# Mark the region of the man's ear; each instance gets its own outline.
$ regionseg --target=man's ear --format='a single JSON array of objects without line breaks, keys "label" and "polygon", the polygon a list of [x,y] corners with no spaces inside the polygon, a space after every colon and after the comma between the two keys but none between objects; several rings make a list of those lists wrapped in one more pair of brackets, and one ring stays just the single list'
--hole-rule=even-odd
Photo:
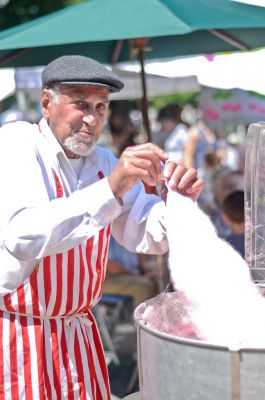
[{"label": "man's ear", "polygon": [[49,89],[43,89],[42,93],[41,104],[42,109],[42,113],[44,117],[44,118],[48,120],[50,107],[51,100],[51,96],[48,90]]}]

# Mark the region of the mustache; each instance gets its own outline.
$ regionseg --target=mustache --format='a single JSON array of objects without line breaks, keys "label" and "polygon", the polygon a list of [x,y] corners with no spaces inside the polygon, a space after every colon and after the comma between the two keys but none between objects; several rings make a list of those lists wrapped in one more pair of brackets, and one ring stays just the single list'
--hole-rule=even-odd
[{"label": "mustache", "polygon": [[97,130],[93,127],[90,127],[89,129],[86,127],[81,127],[81,128],[73,130],[73,134],[74,134],[78,133],[77,134],[81,131],[86,133],[95,135],[96,131]]}]

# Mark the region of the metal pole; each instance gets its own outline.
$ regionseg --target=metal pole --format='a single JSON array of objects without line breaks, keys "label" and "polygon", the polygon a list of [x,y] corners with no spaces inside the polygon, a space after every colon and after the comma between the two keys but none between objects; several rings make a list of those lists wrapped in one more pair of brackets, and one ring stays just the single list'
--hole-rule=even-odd
[{"label": "metal pole", "polygon": [[139,58],[141,66],[141,74],[142,90],[141,109],[143,121],[147,136],[148,142],[152,142],[152,138],[150,124],[148,113],[148,100],[147,96],[146,79],[144,65],[144,48],[142,45],[139,49]]},{"label": "metal pole", "polygon": [[135,39],[132,39],[133,46],[132,51],[133,54],[138,56],[140,62],[141,68],[141,78],[142,90],[141,109],[143,122],[147,137],[148,142],[152,142],[151,134],[150,123],[148,115],[148,100],[147,96],[146,79],[144,64],[144,52],[146,51],[146,47],[145,47],[148,40],[147,38],[139,38]]}]

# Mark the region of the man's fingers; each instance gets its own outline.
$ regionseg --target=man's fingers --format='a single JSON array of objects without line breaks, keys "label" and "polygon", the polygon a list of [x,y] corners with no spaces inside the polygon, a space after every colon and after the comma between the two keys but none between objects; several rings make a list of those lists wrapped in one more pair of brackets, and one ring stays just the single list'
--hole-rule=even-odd
[{"label": "man's fingers", "polygon": [[204,184],[202,180],[200,179],[198,180],[197,180],[190,186],[184,189],[180,189],[176,188],[176,191],[183,195],[184,196],[190,197],[193,201],[196,201],[198,198],[203,188]]},{"label": "man's fingers", "polygon": [[154,144],[150,143],[128,147],[124,150],[116,167],[115,168],[115,173],[110,174],[109,180],[111,188],[115,196],[119,197],[123,195],[131,189],[132,185],[138,181],[142,181],[150,186],[154,186],[158,183],[162,183],[164,180],[162,173],[161,162],[165,162],[168,158],[167,154],[160,148]]},{"label": "man's fingers", "polygon": [[153,160],[142,158],[135,157],[133,158],[124,158],[123,162],[126,168],[128,175],[133,174],[133,175],[137,172],[139,178],[141,174],[141,179],[145,179],[154,182],[155,185],[158,175],[156,168],[156,167],[152,161]]},{"label": "man's fingers", "polygon": [[130,147],[126,148],[129,150],[129,149],[134,151],[135,152],[142,152],[146,151],[154,153],[160,160],[165,162],[168,158],[168,156],[166,152],[162,149],[153,143],[145,143],[143,144]]},{"label": "man's fingers", "polygon": [[188,186],[189,186],[194,183],[197,179],[197,172],[194,168],[190,168],[184,172],[184,174],[180,179],[178,186],[180,189],[184,189]]},{"label": "man's fingers", "polygon": [[154,166],[156,175],[159,175],[161,172],[161,163],[162,159],[164,162],[164,157],[160,158],[166,153],[155,145],[150,145],[147,147],[143,145],[139,145],[139,146],[130,147],[125,150],[123,154],[123,156],[124,156],[133,160],[135,159],[144,160],[149,160],[153,165]]},{"label": "man's fingers", "polygon": [[196,190],[198,190],[198,188],[203,188],[204,184],[204,181],[203,180],[199,178],[199,179],[194,180],[194,181],[191,185],[187,190],[188,192],[192,192]]},{"label": "man's fingers", "polygon": [[[134,164],[138,166],[149,171],[153,179],[157,180],[161,180],[158,176],[162,174],[162,169],[161,165],[168,157],[166,153],[156,145],[151,143],[150,143],[129,147],[125,149],[120,158],[121,161],[124,158],[129,159],[131,163],[136,163]],[[142,164],[138,164],[139,159]]]},{"label": "man's fingers", "polygon": [[196,170],[192,168],[187,170],[183,165],[177,165],[173,173],[168,182],[169,187],[173,189],[178,189],[182,190],[186,188],[191,185],[192,181],[193,183],[196,178],[197,180],[197,174]]},{"label": "man's fingers", "polygon": [[197,170],[193,168],[187,169],[182,165],[178,165],[173,162],[169,162],[166,164],[165,173],[164,171],[165,176],[168,180],[168,186],[173,190],[175,190],[182,194],[182,195],[190,197],[192,200],[196,201],[198,198],[203,188],[204,184],[203,180],[197,178]]}]

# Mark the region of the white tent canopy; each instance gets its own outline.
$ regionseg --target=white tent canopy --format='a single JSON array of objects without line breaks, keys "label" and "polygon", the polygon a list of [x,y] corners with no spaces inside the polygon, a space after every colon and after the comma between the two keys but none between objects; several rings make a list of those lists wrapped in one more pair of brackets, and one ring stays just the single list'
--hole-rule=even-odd
[{"label": "white tent canopy", "polygon": [[15,70],[10,68],[11,69],[0,69],[0,83],[1,81],[0,88],[0,101],[4,100],[7,97],[13,94],[14,93],[16,88],[14,74],[15,76]]},{"label": "white tent canopy", "polygon": [[[255,91],[265,95],[265,81],[264,77],[265,65],[265,49],[257,51],[232,53],[228,53],[220,55],[210,55],[180,58],[156,62],[147,62],[145,67],[147,84],[148,97],[151,98],[155,96],[164,95],[181,92],[196,91],[200,91],[200,85],[218,88],[227,89],[238,88],[238,89]],[[121,99],[140,98],[142,95],[142,89],[139,63],[126,63],[120,65],[112,70],[125,82],[125,88],[119,93],[112,95],[112,99]],[[41,89],[41,72],[44,67],[35,67],[33,68],[17,68],[15,73],[16,89]],[[1,78],[1,90],[4,90],[4,85],[10,85],[9,94],[14,90],[14,70],[9,69],[9,74],[13,74],[13,76]],[[0,70],[3,74],[8,70]]]},{"label": "white tent canopy", "polygon": [[[27,68],[25,67],[17,68],[15,72],[16,92],[18,108],[28,120],[36,120],[40,111],[38,106],[41,96],[41,76],[44,66]],[[200,86],[196,77],[195,76],[175,78],[170,78],[158,76],[153,76],[147,73],[146,78],[146,82],[148,89],[148,94],[149,98],[157,96],[179,93],[180,92],[200,92]],[[119,100],[138,99],[142,97],[142,88],[141,77],[139,73],[121,70],[117,68],[113,68],[113,72],[116,73],[125,84],[124,88],[121,92],[111,94],[110,99],[113,100]],[[29,108],[29,104],[34,104],[36,105],[35,109]]]},{"label": "white tent canopy", "polygon": [[[196,76],[198,80],[199,84],[206,86],[227,89],[237,88],[239,89],[255,91],[259,93],[265,94],[265,81],[264,77],[265,65],[265,49],[246,52],[228,53],[219,55],[210,55],[190,57],[171,59],[172,60],[146,62],[146,73],[160,76],[174,78],[179,77]],[[125,70],[138,72],[140,67],[136,63],[121,64],[120,68]]]},{"label": "white tent canopy", "polygon": [[[148,89],[148,93],[149,97],[171,94],[181,92],[186,92],[199,91],[200,89],[197,78],[194,76],[174,78],[170,78],[148,74],[146,77],[146,82]],[[142,91],[141,78],[139,73],[122,70],[113,67],[113,70],[125,84],[124,88],[121,92],[112,94],[111,97],[112,100],[119,100],[137,98],[142,98]],[[15,73],[16,87],[18,90],[22,89],[32,93],[34,97],[40,93],[41,85],[41,73],[44,67],[36,67],[32,68],[17,68]]]}]

